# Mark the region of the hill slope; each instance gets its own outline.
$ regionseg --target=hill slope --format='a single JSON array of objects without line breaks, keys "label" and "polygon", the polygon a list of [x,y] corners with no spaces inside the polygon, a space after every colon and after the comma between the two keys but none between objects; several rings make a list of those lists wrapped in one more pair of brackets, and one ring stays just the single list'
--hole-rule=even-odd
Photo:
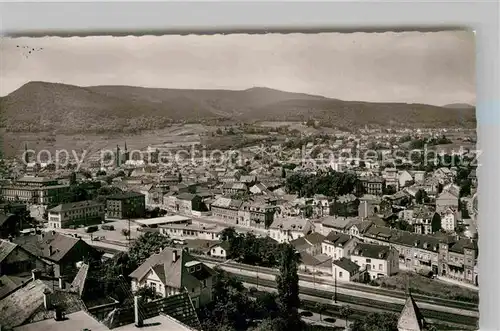
[{"label": "hill slope", "polygon": [[391,125],[401,124],[427,126],[475,126],[475,109],[449,109],[435,106],[411,104],[357,102],[344,101],[311,95],[285,92],[266,88],[253,88],[241,91],[221,90],[192,90],[147,88],[124,86],[103,86],[83,87],[61,84],[38,82],[30,82],[0,100],[0,109],[2,120],[2,126],[13,132],[22,132],[55,131],[68,133],[85,132],[109,132],[118,131],[133,132],[141,130],[162,128],[173,122],[185,121],[198,122],[226,119],[241,121],[268,120],[305,120],[313,118],[325,124],[349,127],[368,124]]}]

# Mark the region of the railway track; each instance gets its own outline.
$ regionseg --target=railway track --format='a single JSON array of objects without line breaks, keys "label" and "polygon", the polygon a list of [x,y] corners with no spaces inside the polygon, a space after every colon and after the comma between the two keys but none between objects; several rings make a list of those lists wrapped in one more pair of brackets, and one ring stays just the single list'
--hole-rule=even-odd
[{"label": "railway track", "polygon": [[[337,293],[337,301],[346,304],[369,307],[371,308],[375,307],[381,310],[394,313],[399,314],[403,308],[404,304],[391,303],[370,299],[366,299]],[[478,322],[478,318],[439,311],[427,309],[420,309],[425,318],[467,326],[472,326],[476,327]],[[267,287],[275,289],[276,287],[276,282],[269,280],[261,279],[257,279],[253,277],[236,274],[231,275],[245,283]],[[319,298],[333,300],[334,292],[312,289],[301,286],[300,291],[301,294]],[[334,306],[332,303],[328,312],[325,312],[325,315],[330,314],[335,314],[332,316],[339,316],[339,306]],[[366,310],[358,309],[357,312],[360,315],[366,315]],[[310,301],[310,305],[315,302]]]},{"label": "railway track", "polygon": [[[476,311],[479,311],[477,303],[444,299],[445,298],[432,297],[415,293],[411,293],[416,301],[453,308]],[[373,294],[382,295],[394,298],[406,299],[406,293],[389,289],[373,288],[356,284],[350,284],[341,282],[337,282],[337,288],[342,288],[352,290],[360,291]],[[258,267],[236,263],[231,263],[224,263],[228,267],[254,272],[258,272],[264,274],[277,275],[278,271],[274,269],[262,267]],[[325,280],[321,278],[314,277],[309,275],[299,274],[299,280],[324,285],[329,285],[334,286],[333,282]],[[202,256],[197,256],[198,259],[211,263],[220,263],[221,261],[217,259],[209,258]]]}]

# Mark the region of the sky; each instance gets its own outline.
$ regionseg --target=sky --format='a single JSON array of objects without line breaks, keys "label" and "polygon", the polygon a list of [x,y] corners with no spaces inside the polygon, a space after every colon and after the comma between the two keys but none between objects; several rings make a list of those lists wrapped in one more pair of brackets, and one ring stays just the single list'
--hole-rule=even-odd
[{"label": "sky", "polygon": [[453,103],[475,104],[475,45],[473,32],[459,31],[438,32],[281,34],[246,35],[242,34],[217,35],[97,37],[2,38],[0,42],[0,95],[5,96],[30,81],[56,82],[81,86],[110,85],[124,85],[163,88],[220,89],[240,90],[258,86],[296,92],[315,94],[338,99],[380,102],[403,102],[442,105]]}]

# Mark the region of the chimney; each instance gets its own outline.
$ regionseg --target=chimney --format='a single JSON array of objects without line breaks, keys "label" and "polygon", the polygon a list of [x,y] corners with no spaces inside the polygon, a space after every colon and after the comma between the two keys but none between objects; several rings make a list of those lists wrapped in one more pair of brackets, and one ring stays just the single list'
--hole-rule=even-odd
[{"label": "chimney", "polygon": [[140,312],[141,296],[134,296],[134,307],[135,325],[137,327],[142,327],[143,325],[143,319]]},{"label": "chimney", "polygon": [[179,256],[178,255],[178,254],[177,250],[173,250],[173,254],[172,259],[173,262],[177,262]]},{"label": "chimney", "polygon": [[64,279],[61,275],[58,280],[59,280],[59,287],[60,289],[64,289],[65,288],[65,284]]},{"label": "chimney", "polygon": [[43,293],[43,298],[44,306],[46,310],[50,310],[51,308],[51,300],[50,295],[51,293],[49,289],[47,288],[46,288]]},{"label": "chimney", "polygon": [[41,274],[41,270],[37,269],[33,269],[32,272],[32,280],[34,281],[38,279],[40,279]]}]

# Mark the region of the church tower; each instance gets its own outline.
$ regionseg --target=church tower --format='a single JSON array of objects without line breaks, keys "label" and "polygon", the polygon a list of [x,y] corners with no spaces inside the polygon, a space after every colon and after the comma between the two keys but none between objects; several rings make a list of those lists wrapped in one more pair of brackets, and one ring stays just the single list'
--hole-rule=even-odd
[{"label": "church tower", "polygon": [[116,151],[115,161],[116,163],[116,167],[120,167],[121,165],[121,151],[118,145],[117,144]]},{"label": "church tower", "polygon": [[129,153],[127,147],[126,141],[125,140],[124,147],[124,160],[125,162],[129,160]]},{"label": "church tower", "polygon": [[425,320],[411,294],[410,288],[408,283],[407,288],[407,299],[404,306],[402,311],[399,317],[397,325],[398,331],[425,331],[426,324]]}]

